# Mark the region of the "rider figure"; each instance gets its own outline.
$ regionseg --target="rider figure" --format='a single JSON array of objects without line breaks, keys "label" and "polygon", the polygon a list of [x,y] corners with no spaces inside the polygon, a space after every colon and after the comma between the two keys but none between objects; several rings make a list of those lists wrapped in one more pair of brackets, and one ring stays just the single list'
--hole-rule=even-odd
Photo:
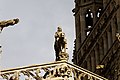
[{"label": "rider figure", "polygon": [[60,37],[64,37],[64,34],[66,34],[62,32],[62,28],[58,27],[57,29],[58,29],[56,33],[55,34],[55,40],[57,40],[58,41]]},{"label": "rider figure", "polygon": [[55,34],[55,45],[56,57],[56,61],[59,60],[59,54],[62,52],[66,52],[66,43],[67,45],[65,37],[65,33],[62,32],[62,28],[58,27],[57,30],[57,32]]}]

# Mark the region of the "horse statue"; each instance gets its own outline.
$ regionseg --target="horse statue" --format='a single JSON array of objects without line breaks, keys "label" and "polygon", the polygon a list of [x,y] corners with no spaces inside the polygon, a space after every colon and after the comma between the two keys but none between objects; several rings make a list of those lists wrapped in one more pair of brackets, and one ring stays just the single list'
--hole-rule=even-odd
[{"label": "horse statue", "polygon": [[66,48],[67,50],[66,46],[67,42],[65,38],[65,33],[63,33],[61,28],[59,26],[58,29],[56,33],[55,34],[55,42],[54,47],[56,55],[56,61],[59,61],[60,59],[59,54],[63,52],[66,53]]}]

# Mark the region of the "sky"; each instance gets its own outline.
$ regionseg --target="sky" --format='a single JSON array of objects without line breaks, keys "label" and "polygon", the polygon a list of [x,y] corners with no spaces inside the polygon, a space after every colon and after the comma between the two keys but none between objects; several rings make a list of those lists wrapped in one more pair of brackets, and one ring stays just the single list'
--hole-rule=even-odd
[{"label": "sky", "polygon": [[73,50],[75,32],[74,25],[74,17],[72,11],[72,10],[74,7],[74,0],[0,0],[0,20],[7,20],[15,18],[19,18],[20,20],[21,21],[17,24],[4,29],[0,35],[0,43],[2,46],[3,53],[0,55],[0,65],[1,69],[13,68],[18,67],[31,65],[35,64],[39,64],[53,62],[55,61],[55,53],[53,45],[54,45],[54,35],[57,30],[57,26],[61,26],[66,35],[68,46],[67,44],[68,48],[67,52],[69,53],[69,62],[71,62]]}]

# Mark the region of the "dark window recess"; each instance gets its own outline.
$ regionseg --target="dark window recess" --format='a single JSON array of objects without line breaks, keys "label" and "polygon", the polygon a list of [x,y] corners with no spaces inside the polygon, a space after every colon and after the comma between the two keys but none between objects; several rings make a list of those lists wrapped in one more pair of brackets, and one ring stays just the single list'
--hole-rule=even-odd
[{"label": "dark window recess", "polygon": [[97,15],[96,15],[98,19],[101,15],[102,9],[100,7],[97,12]]},{"label": "dark window recess", "polygon": [[90,9],[88,9],[85,15],[86,28],[86,35],[90,35],[89,34],[92,28],[93,24],[93,14]]},{"label": "dark window recess", "polygon": [[86,1],[87,0],[84,0],[84,4]]}]

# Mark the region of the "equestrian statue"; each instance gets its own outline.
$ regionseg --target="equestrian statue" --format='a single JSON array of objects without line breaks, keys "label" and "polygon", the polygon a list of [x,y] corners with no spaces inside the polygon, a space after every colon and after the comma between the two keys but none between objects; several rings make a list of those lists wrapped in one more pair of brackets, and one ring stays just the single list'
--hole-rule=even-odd
[{"label": "equestrian statue", "polygon": [[65,34],[66,33],[62,32],[62,28],[60,27],[58,27],[57,30],[57,32],[55,32],[55,42],[54,47],[56,55],[56,61],[59,61],[60,59],[60,54],[65,53],[66,53],[67,45],[66,47],[67,43],[67,40],[65,38]]}]

